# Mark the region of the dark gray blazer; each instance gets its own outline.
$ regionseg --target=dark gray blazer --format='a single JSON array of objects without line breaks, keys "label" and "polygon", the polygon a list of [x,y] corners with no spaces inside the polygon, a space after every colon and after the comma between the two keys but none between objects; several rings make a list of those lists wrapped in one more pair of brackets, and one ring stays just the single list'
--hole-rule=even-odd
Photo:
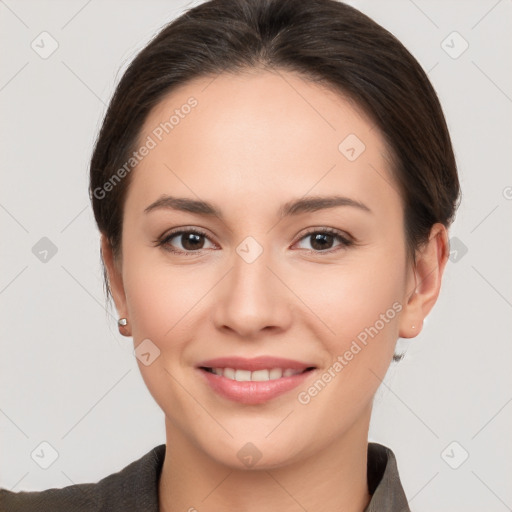
[{"label": "dark gray blazer", "polygon": [[[25,491],[15,492],[0,488],[0,512],[129,512],[133,511],[158,512],[158,483],[167,445],[161,444],[150,451],[118,472],[110,475],[95,483],[76,484],[61,488],[53,488],[41,491]],[[364,512],[411,512],[399,478],[395,456],[390,449],[380,444],[369,442],[368,447],[368,488],[372,498]]]}]

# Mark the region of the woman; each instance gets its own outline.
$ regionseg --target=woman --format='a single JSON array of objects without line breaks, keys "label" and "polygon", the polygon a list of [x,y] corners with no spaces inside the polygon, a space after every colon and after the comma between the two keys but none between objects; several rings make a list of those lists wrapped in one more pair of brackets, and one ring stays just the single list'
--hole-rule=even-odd
[{"label": "woman", "polygon": [[120,333],[133,338],[139,368],[148,389],[165,414],[166,441],[132,464],[98,482],[36,492],[0,492],[0,503],[6,510],[143,510],[150,511],[279,510],[409,511],[392,449],[367,441],[373,398],[393,358],[397,339],[416,337],[438,297],[448,253],[447,230],[453,219],[459,195],[459,182],[449,134],[436,94],[419,64],[394,36],[357,10],[335,0],[212,0],[195,7],[168,25],[139,53],[123,76],[110,103],[90,163],[90,195],[101,238],[106,287],[118,310]]}]

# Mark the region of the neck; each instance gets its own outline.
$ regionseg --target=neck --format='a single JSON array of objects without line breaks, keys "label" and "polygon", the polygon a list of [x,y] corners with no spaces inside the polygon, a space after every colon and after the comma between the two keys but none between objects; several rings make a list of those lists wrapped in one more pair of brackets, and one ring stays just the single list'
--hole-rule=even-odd
[{"label": "neck", "polygon": [[303,510],[322,512],[344,511],[349,512],[363,512],[370,500],[367,484],[367,457],[369,416],[362,419],[363,424],[355,424],[342,438],[338,439],[313,455],[298,462],[274,468],[244,470],[226,466],[213,459],[195,445],[180,431],[175,428],[166,419],[167,447],[159,483],[159,512],[197,511],[204,512],[243,510],[249,512],[278,510],[284,512]]}]

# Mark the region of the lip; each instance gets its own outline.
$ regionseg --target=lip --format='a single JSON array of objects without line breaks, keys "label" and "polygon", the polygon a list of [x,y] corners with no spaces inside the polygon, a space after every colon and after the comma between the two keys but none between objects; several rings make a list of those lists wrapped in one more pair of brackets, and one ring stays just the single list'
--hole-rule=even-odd
[{"label": "lip", "polygon": [[[297,387],[312,375],[315,371],[314,365],[293,360],[267,356],[263,356],[250,359],[235,357],[217,358],[201,362],[197,367],[198,372],[210,387],[214,391],[225,398],[240,403],[254,405],[264,403],[288,392]],[[252,371],[275,368],[302,370],[302,373],[287,377],[266,381],[237,381],[207,371],[203,368],[233,368]],[[304,372],[307,368],[314,369]]]}]

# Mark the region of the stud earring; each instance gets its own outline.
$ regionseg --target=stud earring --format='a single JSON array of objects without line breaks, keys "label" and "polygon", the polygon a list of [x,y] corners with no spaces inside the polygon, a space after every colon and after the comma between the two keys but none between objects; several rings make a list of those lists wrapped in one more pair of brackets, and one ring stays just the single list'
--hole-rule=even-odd
[{"label": "stud earring", "polygon": [[119,327],[124,326],[128,325],[127,324],[127,319],[125,318],[120,318],[118,321],[118,325]]}]

